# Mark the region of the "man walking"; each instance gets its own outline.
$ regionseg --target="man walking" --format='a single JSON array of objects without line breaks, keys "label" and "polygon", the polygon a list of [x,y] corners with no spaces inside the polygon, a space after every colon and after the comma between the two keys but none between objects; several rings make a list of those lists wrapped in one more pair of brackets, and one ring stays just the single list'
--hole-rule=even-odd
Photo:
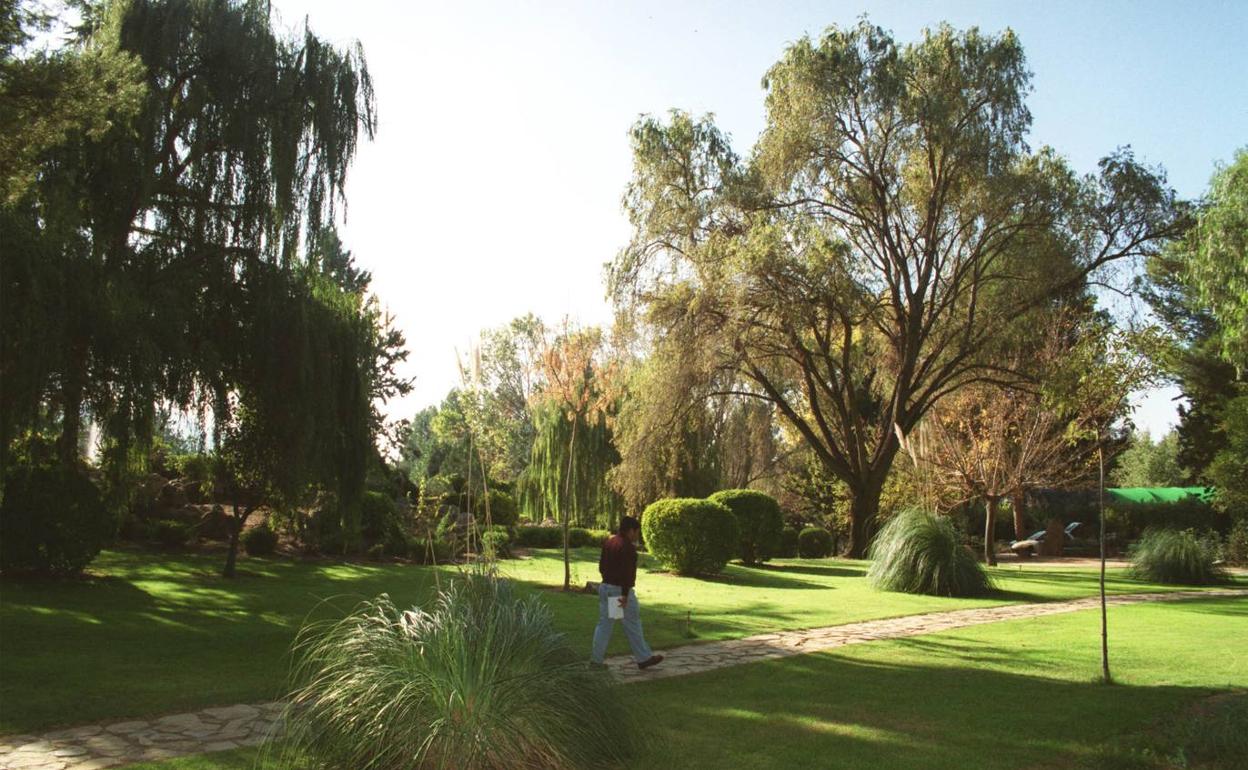
[{"label": "man walking", "polygon": [[634,589],[638,556],[636,546],[640,533],[640,522],[632,517],[626,516],[621,519],[618,533],[608,538],[602,548],[599,566],[602,581],[599,586],[599,620],[594,634],[591,658],[595,664],[603,665],[606,653],[613,631],[610,602],[623,609],[622,621],[634,658],[640,669],[647,669],[663,661],[663,656],[654,654],[644,638],[636,595]]}]

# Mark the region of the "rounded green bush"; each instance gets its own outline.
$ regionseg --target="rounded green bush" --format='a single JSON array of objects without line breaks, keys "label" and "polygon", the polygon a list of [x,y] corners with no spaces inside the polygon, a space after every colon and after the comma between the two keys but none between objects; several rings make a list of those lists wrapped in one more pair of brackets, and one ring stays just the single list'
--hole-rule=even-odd
[{"label": "rounded green bush", "polygon": [[898,514],[880,530],[870,548],[869,556],[873,561],[867,576],[878,590],[956,597],[982,595],[991,589],[991,579],[969,548],[963,543],[955,526],[949,518],[921,511],[909,511]]},{"label": "rounded green bush", "polygon": [[570,547],[600,547],[610,535],[609,531],[583,528],[577,527],[569,528],[569,543]]},{"label": "rounded green bush", "polygon": [[275,552],[278,542],[278,536],[268,525],[261,525],[245,532],[242,537],[244,549],[249,556],[269,556]]},{"label": "rounded green bush", "polygon": [[798,553],[803,558],[825,558],[831,555],[832,549],[832,536],[827,530],[819,527],[807,527],[800,531],[798,538]]},{"label": "rounded green bush", "polygon": [[518,546],[529,548],[551,548],[562,547],[562,530],[558,527],[528,526],[517,527],[515,541]]},{"label": "rounded green bush", "polygon": [[1215,556],[1207,545],[1201,542],[1194,532],[1158,529],[1146,530],[1142,537],[1131,549],[1131,572],[1134,577],[1158,583],[1190,585],[1203,585],[1221,582],[1226,578],[1225,572],[1216,563]]},{"label": "rounded green bush", "polygon": [[792,558],[798,555],[800,531],[794,527],[785,527],[782,531],[779,555],[785,558]]},{"label": "rounded green bush", "polygon": [[733,513],[737,523],[739,540],[738,554],[744,564],[755,565],[766,561],[779,553],[784,526],[783,515],[776,500],[765,493],[748,489],[721,490],[707,499],[727,506]]},{"label": "rounded green bush", "polygon": [[714,574],[721,571],[737,549],[738,539],[736,520],[731,510],[725,505],[708,500],[689,498],[671,498],[654,502],[644,510],[641,518],[643,537],[650,552],[674,572],[685,575]]},{"label": "rounded green bush", "polygon": [[52,459],[41,462],[14,464],[5,475],[3,503],[0,507],[0,570],[6,572],[31,572],[62,575],[78,573],[88,565],[115,534],[117,522],[107,511],[98,490],[84,469],[64,466]]}]

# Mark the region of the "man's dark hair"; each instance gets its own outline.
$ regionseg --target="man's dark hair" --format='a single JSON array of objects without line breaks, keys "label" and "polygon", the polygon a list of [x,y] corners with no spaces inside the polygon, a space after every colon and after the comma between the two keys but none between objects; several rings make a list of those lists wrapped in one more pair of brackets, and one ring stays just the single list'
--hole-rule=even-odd
[{"label": "man's dark hair", "polygon": [[620,521],[619,529],[618,531],[621,535],[634,530],[639,530],[641,526],[639,520],[630,516],[623,516]]}]

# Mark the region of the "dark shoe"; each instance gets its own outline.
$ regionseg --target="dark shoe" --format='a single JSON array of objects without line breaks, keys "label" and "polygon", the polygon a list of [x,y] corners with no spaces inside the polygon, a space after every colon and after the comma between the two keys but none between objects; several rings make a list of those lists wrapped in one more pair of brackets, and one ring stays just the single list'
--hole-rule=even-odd
[{"label": "dark shoe", "polygon": [[599,670],[604,671],[608,670],[608,666],[604,663],[590,661],[587,666],[592,670]]},{"label": "dark shoe", "polygon": [[652,655],[650,658],[638,664],[638,669],[644,670],[657,665],[664,660],[664,656],[660,655]]}]

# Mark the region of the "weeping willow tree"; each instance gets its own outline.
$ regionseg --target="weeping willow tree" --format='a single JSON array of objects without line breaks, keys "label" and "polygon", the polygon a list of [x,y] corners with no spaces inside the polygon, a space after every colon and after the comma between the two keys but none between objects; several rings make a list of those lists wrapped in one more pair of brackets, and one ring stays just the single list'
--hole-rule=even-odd
[{"label": "weeping willow tree", "polygon": [[58,420],[61,455],[68,463],[77,449],[84,412],[101,422],[121,458],[130,444],[150,441],[157,402],[212,415],[220,441],[228,430],[257,431],[282,459],[262,467],[301,469],[299,484],[279,479],[285,491],[319,485],[335,491],[349,526],[363,491],[364,467],[378,419],[370,404],[407,387],[393,375],[403,341],[367,298],[364,276],[343,271],[341,250],[324,258],[325,234],[345,205],[345,180],[360,137],[372,138],[376,125],[373,89],[361,47],[334,48],[305,28],[299,35],[277,33],[268,3],[255,0],[119,0],[84,4],[81,45],[119,52],[141,69],[142,98],[104,130],[67,131],[65,141],[41,153],[36,183],[3,210],[6,237],[4,291],[5,332],[0,437],[6,445],[49,413]]},{"label": "weeping willow tree", "polygon": [[605,413],[600,413],[588,419],[582,418],[577,430],[578,436],[573,454],[569,456],[573,426],[567,414],[548,402],[535,412],[536,436],[532,446],[529,464],[518,480],[519,504],[524,515],[533,520],[558,519],[565,512],[573,526],[593,526],[610,529],[624,511],[623,500],[610,485],[607,474],[620,460]]}]

